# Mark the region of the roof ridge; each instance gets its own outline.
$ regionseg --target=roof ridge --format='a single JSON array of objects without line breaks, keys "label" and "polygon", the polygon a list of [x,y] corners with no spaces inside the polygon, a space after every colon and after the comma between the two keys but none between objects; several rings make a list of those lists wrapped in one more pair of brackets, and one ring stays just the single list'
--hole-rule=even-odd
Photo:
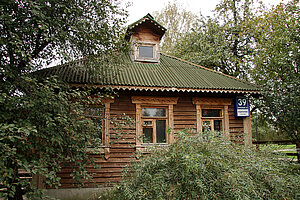
[{"label": "roof ridge", "polygon": [[150,13],[146,13],[148,14],[144,16],[138,20],[134,22],[129,25],[128,26],[128,30],[129,30],[133,28],[142,21],[146,18],[148,18],[154,22],[155,24],[156,22],[156,25],[165,31],[167,30],[166,28],[156,21]]},{"label": "roof ridge", "polygon": [[232,79],[243,82],[251,86],[255,86],[261,88],[259,89],[263,89],[261,87],[256,85],[257,84],[249,83],[249,82],[235,77],[227,74],[225,74],[221,72],[219,72],[215,70],[202,66],[191,62],[174,56],[164,53],[160,52],[160,54],[164,55],[171,58],[181,61],[194,66],[199,67],[212,72],[219,74],[223,76],[225,76]]}]

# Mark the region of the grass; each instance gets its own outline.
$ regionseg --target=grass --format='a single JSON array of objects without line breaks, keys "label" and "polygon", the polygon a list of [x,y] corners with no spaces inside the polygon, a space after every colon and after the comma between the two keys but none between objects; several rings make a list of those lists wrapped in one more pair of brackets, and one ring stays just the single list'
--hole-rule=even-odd
[{"label": "grass", "polygon": [[[258,145],[260,150],[266,150],[274,152],[281,152],[285,157],[285,153],[297,153],[296,149],[296,145],[294,144],[283,145],[273,144],[262,144]],[[296,160],[297,158],[297,156],[286,156],[292,160]],[[283,151],[286,150],[288,151]],[[257,146],[256,144],[255,146]]]}]

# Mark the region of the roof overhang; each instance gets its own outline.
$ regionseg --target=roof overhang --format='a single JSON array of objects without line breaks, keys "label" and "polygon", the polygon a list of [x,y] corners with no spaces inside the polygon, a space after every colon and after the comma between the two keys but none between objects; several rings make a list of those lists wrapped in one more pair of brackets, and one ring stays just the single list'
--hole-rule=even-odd
[{"label": "roof overhang", "polygon": [[159,36],[161,40],[162,37],[165,33],[167,29],[160,24],[148,13],[148,14],[143,17],[137,21],[129,25],[126,32],[125,37],[125,39],[129,41],[130,37],[130,36],[136,27],[140,26],[144,24],[146,24],[151,27],[151,29],[155,31]]},{"label": "roof overhang", "polygon": [[185,88],[181,88],[171,87],[173,88],[167,87],[155,87],[135,86],[129,86],[113,85],[109,85],[79,84],[68,84],[72,87],[82,87],[82,88],[86,87],[90,87],[102,89],[106,89],[121,90],[126,91],[124,90],[135,91],[158,91],[175,92],[179,92],[198,93],[210,93],[237,94],[246,94],[259,95],[263,92],[259,90],[242,90],[222,89],[201,89]]}]

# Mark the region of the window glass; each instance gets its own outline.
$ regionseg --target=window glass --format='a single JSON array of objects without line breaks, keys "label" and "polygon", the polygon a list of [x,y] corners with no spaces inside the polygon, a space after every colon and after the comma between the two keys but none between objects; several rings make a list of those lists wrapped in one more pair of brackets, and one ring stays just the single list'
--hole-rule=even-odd
[{"label": "window glass", "polygon": [[157,143],[166,143],[166,120],[156,120],[156,135]]},{"label": "window glass", "polygon": [[139,46],[139,57],[153,58],[154,57],[153,54],[153,46]]},{"label": "window glass", "polygon": [[153,132],[153,128],[143,128],[143,143],[153,143],[153,138],[152,134]]},{"label": "window glass", "polygon": [[166,109],[164,108],[144,108],[143,107],[142,112],[143,117],[165,117],[166,115]]},{"label": "window glass", "polygon": [[214,120],[214,131],[221,131],[222,129],[221,130],[222,126],[222,120]]},{"label": "window glass", "polygon": [[202,117],[221,117],[221,109],[202,109]]}]

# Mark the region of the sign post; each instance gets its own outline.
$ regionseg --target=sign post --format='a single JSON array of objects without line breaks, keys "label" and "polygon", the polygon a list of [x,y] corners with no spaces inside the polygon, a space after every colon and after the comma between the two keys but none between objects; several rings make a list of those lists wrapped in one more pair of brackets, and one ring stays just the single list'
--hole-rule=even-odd
[{"label": "sign post", "polygon": [[234,109],[235,113],[235,117],[248,117],[250,116],[249,107],[249,103],[248,98],[247,98],[243,96],[239,96],[235,98],[235,111]]}]

